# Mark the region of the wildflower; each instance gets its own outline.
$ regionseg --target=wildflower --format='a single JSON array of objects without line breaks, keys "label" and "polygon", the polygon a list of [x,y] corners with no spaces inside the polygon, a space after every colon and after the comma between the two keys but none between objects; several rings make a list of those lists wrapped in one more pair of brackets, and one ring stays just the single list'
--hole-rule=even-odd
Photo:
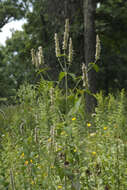
[{"label": "wildflower", "polygon": [[68,62],[71,63],[73,58],[73,51],[72,38],[70,38],[69,43],[69,49]]},{"label": "wildflower", "polygon": [[87,123],[87,127],[91,127],[91,123]]},{"label": "wildflower", "polygon": [[22,158],[24,158],[24,151],[21,155]]},{"label": "wildflower", "polygon": [[44,59],[43,50],[41,46],[39,47],[38,48],[38,61],[39,65],[44,64]]},{"label": "wildflower", "polygon": [[92,156],[93,154],[95,157],[96,153],[97,152],[92,152]]},{"label": "wildflower", "polygon": [[51,142],[51,138],[50,139],[49,137],[48,142]]},{"label": "wildflower", "polygon": [[96,39],[96,48],[95,61],[97,61],[100,57],[101,49],[99,36],[97,34]]},{"label": "wildflower", "polygon": [[82,75],[83,87],[89,88],[87,87],[89,87],[88,76],[87,68],[85,64],[83,62],[82,67]]},{"label": "wildflower", "polygon": [[55,41],[55,47],[56,57],[59,57],[61,53],[60,54],[60,49],[58,36],[56,32],[54,37]]},{"label": "wildflower", "polygon": [[29,163],[26,159],[25,164],[25,165],[29,165],[27,164]]},{"label": "wildflower", "polygon": [[32,163],[33,162],[31,158],[30,162]]},{"label": "wildflower", "polygon": [[63,48],[62,46],[63,50],[65,50],[67,49],[67,45],[69,36],[69,19],[66,19],[65,26],[64,38],[63,43]]},{"label": "wildflower", "polygon": [[91,138],[92,137],[96,135],[96,133],[90,133]]},{"label": "wildflower", "polygon": [[102,128],[105,130],[107,130],[107,127]]},{"label": "wildflower", "polygon": [[62,130],[61,135],[65,135],[66,133],[67,132],[63,131]]},{"label": "wildflower", "polygon": [[58,189],[62,189],[62,186],[60,185],[58,185]]},{"label": "wildflower", "polygon": [[73,116],[72,121],[75,121],[77,119],[74,117]]},{"label": "wildflower", "polygon": [[77,149],[76,148],[72,151],[77,152]]},{"label": "wildflower", "polygon": [[35,182],[33,181],[31,183],[33,186]]},{"label": "wildflower", "polygon": [[32,63],[34,66],[36,63],[36,58],[35,51],[36,50],[32,49],[31,50]]}]

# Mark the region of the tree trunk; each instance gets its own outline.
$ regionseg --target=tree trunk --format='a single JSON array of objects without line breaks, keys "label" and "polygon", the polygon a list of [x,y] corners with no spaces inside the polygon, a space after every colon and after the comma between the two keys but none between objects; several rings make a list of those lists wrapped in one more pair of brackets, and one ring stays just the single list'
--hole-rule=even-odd
[{"label": "tree trunk", "polygon": [[[85,63],[87,71],[88,69],[88,64],[95,61],[96,43],[96,39],[95,24],[95,20],[96,4],[96,0],[84,0],[84,47]],[[92,68],[89,72],[88,70],[88,83],[89,89],[88,89],[91,93],[95,93],[96,91],[96,73]],[[96,99],[91,95],[87,93],[86,93],[85,97],[86,105],[86,112],[89,113],[93,112],[96,104]]]}]

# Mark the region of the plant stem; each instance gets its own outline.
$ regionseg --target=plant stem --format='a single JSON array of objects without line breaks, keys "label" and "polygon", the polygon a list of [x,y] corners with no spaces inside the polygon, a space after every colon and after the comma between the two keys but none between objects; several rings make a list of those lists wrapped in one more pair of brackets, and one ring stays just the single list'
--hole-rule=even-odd
[{"label": "plant stem", "polygon": [[15,190],[14,180],[13,173],[12,169],[10,169],[10,176],[12,188],[12,190]]}]

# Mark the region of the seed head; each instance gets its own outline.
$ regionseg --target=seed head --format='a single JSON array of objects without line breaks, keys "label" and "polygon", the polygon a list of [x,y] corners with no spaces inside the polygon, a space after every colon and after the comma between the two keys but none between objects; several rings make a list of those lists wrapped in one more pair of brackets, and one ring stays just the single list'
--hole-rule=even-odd
[{"label": "seed head", "polygon": [[100,58],[101,48],[99,36],[97,34],[96,39],[96,48],[95,61],[96,61]]},{"label": "seed head", "polygon": [[73,51],[72,38],[70,38],[69,43],[69,49],[68,62],[71,63],[72,63],[73,55]]},{"label": "seed head", "polygon": [[35,51],[36,50],[32,49],[31,50],[32,63],[34,66],[36,63],[36,58]]},{"label": "seed head", "polygon": [[65,24],[65,29],[63,43],[63,48],[62,46],[63,50],[65,50],[67,49],[67,47],[69,36],[69,19],[66,19]]},{"label": "seed head", "polygon": [[44,59],[43,50],[41,46],[39,47],[38,48],[38,63],[39,65],[44,64]]},{"label": "seed head", "polygon": [[83,87],[89,88],[87,87],[89,87],[88,78],[87,69],[85,64],[83,62],[82,67],[82,73]]},{"label": "seed head", "polygon": [[54,37],[55,41],[55,47],[56,57],[59,57],[61,53],[60,50],[59,41],[57,33],[56,32]]}]

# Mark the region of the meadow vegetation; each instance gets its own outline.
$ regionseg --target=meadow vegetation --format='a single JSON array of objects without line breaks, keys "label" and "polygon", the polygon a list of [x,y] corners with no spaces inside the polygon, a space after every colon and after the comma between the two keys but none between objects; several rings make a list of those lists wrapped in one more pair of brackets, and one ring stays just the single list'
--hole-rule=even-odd
[{"label": "meadow vegetation", "polygon": [[[81,77],[76,78],[73,73],[69,73],[69,69],[72,64],[72,41],[67,34],[68,29],[66,24],[65,29],[63,45],[63,53],[60,52],[59,45],[59,40],[57,34],[55,34],[56,52],[56,56],[61,66],[62,71],[59,75],[59,80],[54,82],[52,81],[44,80],[43,73],[45,69],[39,65],[44,63],[44,58],[42,54],[42,48],[39,48],[38,53],[32,50],[32,59],[33,63],[36,67],[37,73],[40,77],[40,81],[35,85],[26,83],[20,87],[15,98],[15,105],[9,106],[1,106],[0,111],[0,189],[19,190],[57,190],[61,189],[70,190],[123,190],[127,189],[127,119],[127,96],[125,91],[118,92],[115,96],[111,94],[104,96],[102,92],[93,95],[97,101],[97,105],[94,112],[90,114],[85,114],[85,98],[84,94],[87,93],[84,88],[80,89],[76,86],[73,90],[68,87],[68,81],[70,77],[74,80],[75,84],[79,83]],[[69,53],[67,47],[66,40],[69,41]],[[98,69],[97,65],[92,62],[92,66]],[[87,80],[83,81],[87,86]]]}]

